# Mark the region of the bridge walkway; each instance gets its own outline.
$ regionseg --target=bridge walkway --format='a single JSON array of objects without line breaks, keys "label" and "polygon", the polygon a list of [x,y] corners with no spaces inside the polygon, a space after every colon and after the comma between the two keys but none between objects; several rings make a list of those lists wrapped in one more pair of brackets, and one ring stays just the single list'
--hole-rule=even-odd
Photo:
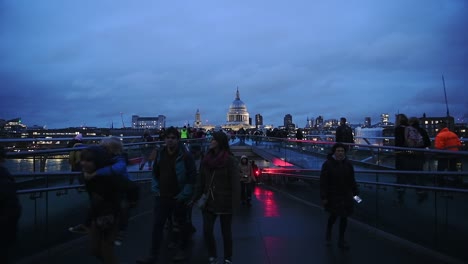
[{"label": "bridge walkway", "polygon": [[[428,264],[443,263],[440,259],[436,259],[425,251],[415,249],[385,238],[368,228],[353,221],[349,221],[347,235],[347,239],[350,243],[352,249],[345,251],[341,250],[336,246],[336,239],[331,247],[327,247],[324,242],[324,231],[327,215],[322,209],[297,200],[266,185],[259,185],[253,190],[253,207],[243,207],[234,215],[233,222],[234,254],[233,263],[278,264],[311,263],[387,264],[423,263]],[[150,244],[150,238],[152,218],[152,211],[147,211],[135,216],[131,219],[126,237],[122,246],[115,248],[122,264],[134,263],[140,257],[147,255]],[[48,263],[52,264],[99,263],[96,259],[88,254],[88,239],[84,236],[50,250],[46,253],[18,263]],[[187,261],[177,263],[207,263],[208,256],[203,243],[201,211],[194,209],[193,214],[193,221],[197,230],[193,235]],[[215,227],[219,255],[222,256],[222,241],[218,222]],[[171,250],[162,250],[161,263],[171,263]],[[151,203],[150,198],[141,202]]]}]

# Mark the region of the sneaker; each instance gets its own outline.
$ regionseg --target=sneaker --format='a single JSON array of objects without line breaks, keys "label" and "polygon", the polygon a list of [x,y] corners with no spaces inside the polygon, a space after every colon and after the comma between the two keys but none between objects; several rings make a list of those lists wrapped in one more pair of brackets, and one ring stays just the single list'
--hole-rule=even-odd
[{"label": "sneaker", "polygon": [[76,226],[74,226],[69,228],[68,230],[73,233],[83,234],[87,234],[89,231],[89,230],[85,225],[81,224],[80,224]]},{"label": "sneaker", "polygon": [[225,259],[224,262],[224,264],[232,264],[232,261],[231,260]]},{"label": "sneaker", "polygon": [[122,231],[120,231],[117,235],[114,241],[114,244],[117,246],[121,246],[123,243],[124,235]]},{"label": "sneaker", "polygon": [[215,257],[210,257],[209,260],[208,264],[209,263],[210,264],[218,264],[217,258]]}]

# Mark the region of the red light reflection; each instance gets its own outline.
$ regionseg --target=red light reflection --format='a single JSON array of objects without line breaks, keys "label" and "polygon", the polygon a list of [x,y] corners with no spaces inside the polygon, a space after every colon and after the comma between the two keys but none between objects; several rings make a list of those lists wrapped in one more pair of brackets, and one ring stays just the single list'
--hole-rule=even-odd
[{"label": "red light reflection", "polygon": [[259,188],[255,188],[254,193],[255,196],[260,203],[263,203],[263,206],[260,207],[265,210],[264,211],[264,216],[267,217],[280,217],[278,207],[274,198],[274,194],[272,191],[264,189]]},{"label": "red light reflection", "polygon": [[281,159],[277,158],[272,158],[271,162],[276,166],[281,167],[290,167],[294,166],[294,165]]}]

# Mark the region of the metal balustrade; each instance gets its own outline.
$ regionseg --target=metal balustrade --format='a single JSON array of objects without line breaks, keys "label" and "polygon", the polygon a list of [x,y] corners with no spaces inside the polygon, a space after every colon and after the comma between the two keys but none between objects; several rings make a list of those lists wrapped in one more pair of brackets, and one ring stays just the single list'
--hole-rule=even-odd
[{"label": "metal balustrade", "polygon": [[[464,151],[452,152],[436,150],[414,149],[380,146],[349,144],[351,149],[348,155],[356,167],[356,175],[364,202],[358,205],[354,218],[378,229],[451,256],[468,261],[468,252],[462,249],[468,238],[468,212],[464,209],[468,198],[466,187],[468,173],[462,170],[468,162],[468,152]],[[19,241],[15,248],[17,259],[39,252],[65,242],[75,239],[77,235],[68,232],[68,227],[80,223],[84,220],[88,205],[88,198],[81,185],[68,185],[69,177],[79,174],[71,172],[68,166],[48,166],[52,156],[63,155],[60,159],[65,163],[70,148],[62,148],[8,154],[8,158],[16,160],[30,159],[40,161],[44,160],[44,168],[36,169],[37,163],[30,171],[21,171],[21,165],[13,172],[20,186],[18,193],[23,209],[19,230]],[[256,136],[249,136],[245,142],[266,161],[267,167],[262,168],[263,179],[278,190],[290,193],[302,199],[320,206],[318,182],[320,167],[334,142],[284,139]],[[130,167],[129,172],[134,180],[139,182],[141,190],[141,202],[139,207],[132,212],[135,214],[151,209],[150,180],[150,171],[139,171],[137,167]],[[394,159],[395,153],[401,151],[424,154],[425,166],[423,171],[396,171]],[[460,161],[458,171],[454,172],[437,172],[436,168],[438,155],[453,155]],[[140,148],[145,144],[152,144],[158,149],[164,142],[142,142],[132,138],[133,142],[123,143],[131,158],[140,156]],[[461,184],[446,186],[439,186],[438,178],[457,178],[461,180]],[[206,150],[209,139],[183,140],[186,147],[196,143]],[[398,175],[407,180],[405,184],[397,183]]]}]

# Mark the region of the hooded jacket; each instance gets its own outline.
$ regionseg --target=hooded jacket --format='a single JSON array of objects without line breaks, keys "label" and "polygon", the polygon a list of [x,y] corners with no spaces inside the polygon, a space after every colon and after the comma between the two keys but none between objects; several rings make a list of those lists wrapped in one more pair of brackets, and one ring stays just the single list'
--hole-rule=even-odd
[{"label": "hooded jacket", "polygon": [[[256,181],[253,169],[246,155],[242,155],[244,156],[241,156],[239,168],[240,168],[240,173],[239,178],[240,176],[240,181],[245,183],[249,183],[253,181]],[[241,162],[244,160],[247,162],[245,164]]]}]

